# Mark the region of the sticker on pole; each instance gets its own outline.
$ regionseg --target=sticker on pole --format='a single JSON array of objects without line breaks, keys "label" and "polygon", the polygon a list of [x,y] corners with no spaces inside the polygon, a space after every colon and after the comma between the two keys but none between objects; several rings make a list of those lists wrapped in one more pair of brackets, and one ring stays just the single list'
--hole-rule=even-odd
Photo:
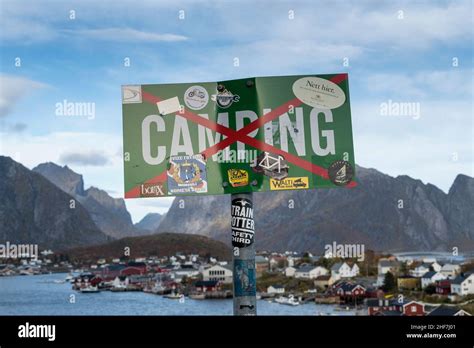
[{"label": "sticker on pole", "polygon": [[254,226],[253,207],[252,202],[248,199],[242,198],[232,199],[231,208],[231,214],[232,218],[231,222],[232,236],[232,246],[242,248],[250,246],[253,242],[254,238]]},{"label": "sticker on pole", "polygon": [[334,109],[343,105],[346,99],[344,92],[338,85],[330,81],[321,78],[309,76],[297,80],[293,85],[292,89],[296,97],[304,103],[311,106],[326,109]]},{"label": "sticker on pole", "polygon": [[256,295],[255,276],[255,265],[254,260],[245,260],[236,259],[234,262],[234,271],[235,269],[234,278],[234,289],[236,297],[255,296]]}]

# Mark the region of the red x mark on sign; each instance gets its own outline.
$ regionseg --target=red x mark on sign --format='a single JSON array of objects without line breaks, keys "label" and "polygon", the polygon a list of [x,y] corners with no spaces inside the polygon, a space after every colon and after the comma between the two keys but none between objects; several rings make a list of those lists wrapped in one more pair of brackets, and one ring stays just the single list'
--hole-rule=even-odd
[{"label": "red x mark on sign", "polygon": [[[294,98],[260,117],[246,126],[239,130],[234,130],[202,117],[188,110],[184,109],[179,115],[193,122],[220,133],[228,137],[201,152],[207,158],[224,149],[235,142],[239,141],[258,149],[283,156],[287,161],[325,179],[328,179],[328,170],[303,159],[252,137],[248,136],[249,133],[259,128],[286,113],[291,109],[302,104],[301,100]],[[155,104],[163,99],[146,92],[142,92],[142,96],[144,101]],[[163,182],[166,178],[166,170],[159,175],[147,181],[146,183],[154,183]],[[139,187],[136,187],[124,194],[126,198],[139,197]],[[337,84],[347,79],[347,74],[340,74],[333,77],[330,81]],[[356,182],[352,181],[346,187],[352,187],[356,186]]]}]

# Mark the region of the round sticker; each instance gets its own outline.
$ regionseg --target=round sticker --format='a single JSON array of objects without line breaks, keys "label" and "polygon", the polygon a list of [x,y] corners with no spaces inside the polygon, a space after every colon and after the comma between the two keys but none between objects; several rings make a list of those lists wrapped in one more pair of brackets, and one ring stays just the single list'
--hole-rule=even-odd
[{"label": "round sticker", "polygon": [[344,186],[348,184],[352,180],[354,173],[353,169],[350,163],[346,161],[340,160],[336,160],[338,161],[333,162],[328,169],[329,178],[335,185],[340,186]]},{"label": "round sticker", "polygon": [[184,95],[184,99],[186,106],[193,110],[200,110],[204,108],[208,104],[209,98],[208,92],[205,88],[201,86],[196,85],[188,88]]},{"label": "round sticker", "polygon": [[316,77],[310,77],[312,76],[299,79],[294,82],[292,89],[296,97],[304,103],[310,106],[325,109],[334,109],[344,104],[346,98],[343,90],[336,84],[328,80]]}]

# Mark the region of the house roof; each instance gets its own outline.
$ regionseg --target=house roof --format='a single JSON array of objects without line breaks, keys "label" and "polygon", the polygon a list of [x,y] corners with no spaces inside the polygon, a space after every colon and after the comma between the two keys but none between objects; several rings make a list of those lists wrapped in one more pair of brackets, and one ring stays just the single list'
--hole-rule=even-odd
[{"label": "house roof", "polygon": [[307,265],[303,266],[297,269],[296,272],[299,273],[305,272],[309,272],[315,268],[314,266],[310,265]]},{"label": "house roof", "polygon": [[426,272],[422,277],[422,278],[431,279],[434,275],[438,273],[439,272],[433,271],[428,271],[430,272]]},{"label": "house roof", "polygon": [[461,310],[460,308],[456,306],[451,306],[441,305],[435,309],[428,314],[428,316],[453,316]]},{"label": "house roof", "polygon": [[339,269],[343,264],[342,262],[338,262],[336,263],[331,267],[331,271],[338,271]]},{"label": "house roof", "polygon": [[216,280],[210,280],[206,281],[200,280],[202,281],[197,281],[195,284],[196,287],[200,287],[204,286],[209,287],[216,286],[219,282]]},{"label": "house roof", "polygon": [[283,286],[279,284],[274,284],[276,285],[269,285],[272,287],[276,289],[282,289],[283,288],[284,290],[284,286]]},{"label": "house roof", "polygon": [[463,274],[459,274],[458,276],[451,281],[451,285],[452,284],[460,285],[466,278]]}]

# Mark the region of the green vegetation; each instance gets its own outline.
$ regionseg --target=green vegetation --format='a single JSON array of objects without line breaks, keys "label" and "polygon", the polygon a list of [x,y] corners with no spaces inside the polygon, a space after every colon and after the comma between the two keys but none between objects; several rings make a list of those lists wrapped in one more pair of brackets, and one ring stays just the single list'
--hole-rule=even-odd
[{"label": "green vegetation", "polygon": [[385,276],[382,288],[386,293],[391,292],[397,290],[397,284],[396,280],[394,276],[391,272],[387,272],[385,275]]}]

